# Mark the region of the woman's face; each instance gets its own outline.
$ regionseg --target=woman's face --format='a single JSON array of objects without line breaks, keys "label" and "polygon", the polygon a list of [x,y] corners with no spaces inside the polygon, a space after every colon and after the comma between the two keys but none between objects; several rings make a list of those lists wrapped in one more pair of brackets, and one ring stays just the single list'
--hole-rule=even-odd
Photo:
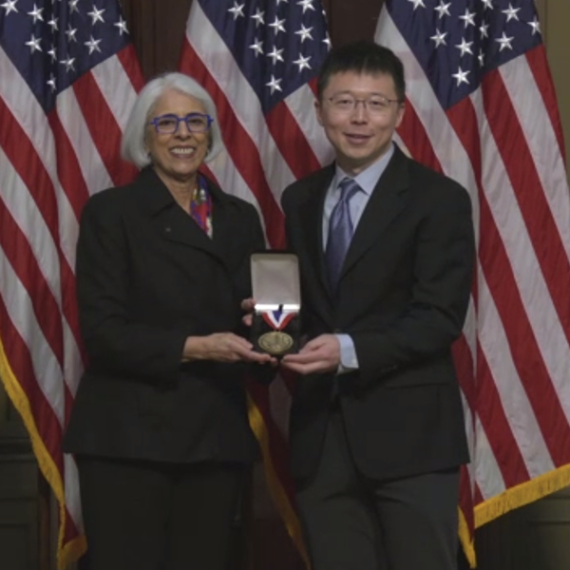
[{"label": "woman's face", "polygon": [[[177,184],[193,181],[199,167],[203,162],[208,150],[210,142],[210,132],[190,132],[185,121],[179,121],[177,131],[171,134],[164,134],[156,132],[155,126],[151,124],[147,126],[146,137],[146,145],[152,161],[153,166],[159,176],[166,184],[173,183]],[[181,117],[185,117],[190,113],[199,113],[206,114],[206,110],[202,102],[177,90],[171,89],[161,95],[152,109],[148,118],[149,122],[160,115],[171,114]]]}]

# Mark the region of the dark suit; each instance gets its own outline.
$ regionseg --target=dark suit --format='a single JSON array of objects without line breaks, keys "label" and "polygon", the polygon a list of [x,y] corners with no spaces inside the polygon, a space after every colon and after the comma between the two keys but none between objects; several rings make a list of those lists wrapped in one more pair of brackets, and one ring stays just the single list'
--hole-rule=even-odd
[{"label": "dark suit", "polygon": [[183,348],[187,337],[227,331],[239,331],[241,320],[240,301],[250,295],[249,254],[265,245],[257,212],[251,205],[209,184],[213,202],[213,239],[209,238],[175,201],[170,193],[151,168],[146,168],[131,185],[101,192],[90,199],[83,212],[77,254],[77,281],[80,324],[89,364],[79,385],[63,448],[82,457],[129,460],[142,465],[189,466],[203,463],[220,465],[249,463],[258,455],[257,444],[248,424],[245,393],[242,384],[244,366],[204,361],[181,364]]},{"label": "dark suit", "polygon": [[299,377],[291,414],[291,469],[301,488],[314,478],[321,462],[331,410],[336,408],[350,458],[360,478],[373,481],[396,480],[455,468],[469,459],[465,436],[461,401],[450,350],[452,342],[460,335],[468,303],[474,261],[474,242],[470,201],[466,191],[456,183],[412,161],[397,148],[362,214],[348,250],[337,291],[333,293],[327,282],[323,253],[322,216],[324,199],[334,174],[334,165],[290,186],[282,197],[289,247],[299,255],[302,279],[302,323],[310,339],[324,333],[346,333],[353,339],[359,370],[333,377],[332,373]]}]

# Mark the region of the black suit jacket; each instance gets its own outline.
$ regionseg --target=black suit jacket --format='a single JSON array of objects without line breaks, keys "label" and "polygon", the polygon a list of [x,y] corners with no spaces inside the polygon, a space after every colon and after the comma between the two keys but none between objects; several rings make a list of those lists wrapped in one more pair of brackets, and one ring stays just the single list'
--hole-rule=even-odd
[{"label": "black suit jacket", "polygon": [[257,455],[257,445],[248,425],[245,394],[242,384],[244,366],[209,362],[180,363],[187,336],[239,330],[241,321],[240,300],[250,295],[249,258],[251,251],[265,247],[258,215],[251,205],[209,184],[213,199],[213,240],[175,203],[170,193],[152,169],[148,168],[130,185],[101,192],[90,199],[83,211],[77,253],[77,285],[81,331],[90,362],[79,386],[64,442],[64,451],[102,456],[176,462],[191,462],[207,460],[250,461]]},{"label": "black suit jacket", "polygon": [[327,283],[323,252],[322,215],[325,194],[334,174],[334,166],[330,166],[290,186],[282,197],[289,246],[300,258],[302,281],[302,318],[304,329],[311,338],[323,333],[348,333],[353,339],[359,366],[358,371],[333,378],[330,374],[299,377],[292,408],[290,430],[293,475],[303,480],[314,474],[321,449],[335,381],[337,386],[349,444],[356,465],[364,475],[378,479],[400,477],[448,468],[468,461],[462,406],[450,350],[453,341],[460,335],[468,304],[474,263],[474,237],[469,195],[461,186],[408,158],[397,148],[371,196],[354,234],[345,262],[337,292],[333,294]]}]

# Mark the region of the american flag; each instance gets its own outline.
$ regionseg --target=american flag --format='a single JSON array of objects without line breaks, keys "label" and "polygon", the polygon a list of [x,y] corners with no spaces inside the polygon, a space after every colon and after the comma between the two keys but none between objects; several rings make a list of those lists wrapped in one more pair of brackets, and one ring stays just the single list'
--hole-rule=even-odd
[{"label": "american flag", "polygon": [[399,133],[413,157],[459,181],[469,190],[474,206],[478,246],[477,276],[463,336],[454,350],[462,384],[472,462],[464,472],[461,500],[462,522],[460,533],[469,561],[474,564],[473,530],[496,517],[570,484],[570,294],[570,209],[561,125],[537,15],[533,0],[387,0],[380,14],[375,40],[395,51],[404,61],[407,83],[406,116]]},{"label": "american flag", "polygon": [[40,467],[60,505],[58,568],[63,568],[84,551],[77,474],[74,459],[61,453],[60,443],[83,367],[75,298],[74,267],[78,221],[83,204],[92,192],[130,180],[135,171],[119,159],[119,140],[142,77],[117,0],[0,0],[0,374],[9,396],[25,422]]},{"label": "american flag", "polygon": [[[188,20],[180,67],[182,71],[196,78],[212,94],[217,106],[227,151],[210,164],[211,172],[225,190],[247,199],[257,207],[264,223],[269,244],[277,249],[284,246],[283,216],[279,206],[281,193],[287,185],[331,160],[330,146],[325,140],[314,111],[315,76],[330,46],[323,9],[318,0],[228,0],[222,1],[194,0]],[[263,449],[265,466],[270,488],[290,534],[302,551],[299,528],[292,506],[292,488],[287,476],[286,453],[287,416],[291,395],[291,383],[281,378],[269,390],[250,383],[250,420]]]}]

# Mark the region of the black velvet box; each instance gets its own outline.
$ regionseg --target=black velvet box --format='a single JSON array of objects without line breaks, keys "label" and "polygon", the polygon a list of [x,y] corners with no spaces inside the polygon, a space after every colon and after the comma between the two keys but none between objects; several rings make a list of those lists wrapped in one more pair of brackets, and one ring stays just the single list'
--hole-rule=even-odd
[{"label": "black velvet box", "polygon": [[251,340],[257,351],[266,352],[278,357],[299,351],[300,323],[300,285],[298,259],[296,255],[282,251],[269,251],[251,254],[252,295],[256,303],[251,331]]}]

